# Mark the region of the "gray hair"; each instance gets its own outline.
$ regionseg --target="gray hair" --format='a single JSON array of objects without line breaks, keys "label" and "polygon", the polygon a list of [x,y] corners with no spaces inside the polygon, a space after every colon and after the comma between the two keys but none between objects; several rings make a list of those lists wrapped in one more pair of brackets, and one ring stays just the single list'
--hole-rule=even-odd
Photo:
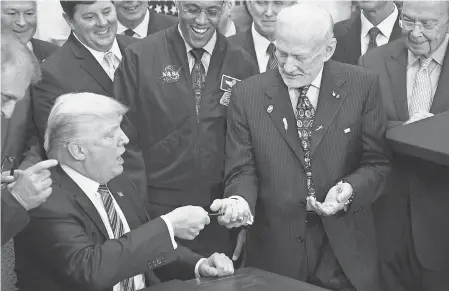
[{"label": "gray hair", "polygon": [[40,81],[41,75],[40,65],[32,51],[25,45],[21,43],[17,36],[7,29],[1,29],[1,75],[6,75],[10,73],[12,69],[19,74],[27,79],[33,85]]},{"label": "gray hair", "polygon": [[55,159],[59,161],[63,159],[68,144],[73,142],[82,144],[88,141],[92,137],[86,134],[95,131],[96,121],[113,116],[122,116],[127,113],[128,108],[116,100],[109,97],[92,93],[69,93],[58,97],[50,113],[47,124],[44,140],[44,145],[48,158]]}]

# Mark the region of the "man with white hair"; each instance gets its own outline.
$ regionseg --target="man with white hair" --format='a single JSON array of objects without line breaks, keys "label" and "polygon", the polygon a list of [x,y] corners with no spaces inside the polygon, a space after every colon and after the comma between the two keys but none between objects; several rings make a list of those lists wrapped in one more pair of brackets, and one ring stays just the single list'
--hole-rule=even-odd
[{"label": "man with white hair", "polygon": [[215,253],[206,259],[176,244],[174,237],[193,240],[210,220],[206,211],[198,206],[180,207],[165,215],[150,221],[145,208],[148,203],[127,175],[123,174],[123,161],[121,157],[129,140],[120,127],[121,122],[127,108],[112,98],[91,93],[74,93],[64,95],[58,98],[49,116],[44,145],[47,155],[57,160],[60,165],[51,171],[54,182],[54,195],[32,213],[29,226],[16,238],[18,281],[21,290],[48,290],[100,290],[119,291],[138,290],[159,282],[156,274],[163,265],[170,276],[176,276],[183,270],[190,268],[191,276],[221,276],[233,273],[232,261],[222,254]]},{"label": "man with white hair", "polygon": [[225,199],[214,201],[210,208],[225,213],[218,221],[230,228],[250,223],[247,239],[247,265],[259,268],[304,281],[333,290],[379,291],[379,269],[371,205],[379,194],[390,167],[389,157],[384,138],[386,122],[381,102],[378,77],[362,68],[336,62],[330,60],[335,48],[332,16],[325,10],[307,2],[282,9],[278,16],[276,31],[278,69],[254,76],[241,82],[233,89],[229,111],[226,145],[226,180]]}]

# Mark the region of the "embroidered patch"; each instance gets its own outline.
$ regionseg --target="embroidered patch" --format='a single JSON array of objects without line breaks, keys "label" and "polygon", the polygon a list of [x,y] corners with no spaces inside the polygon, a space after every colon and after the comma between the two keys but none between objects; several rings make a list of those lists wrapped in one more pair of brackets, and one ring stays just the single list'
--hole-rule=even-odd
[{"label": "embroidered patch", "polygon": [[240,80],[223,74],[222,77],[220,88],[220,89],[224,91],[229,92],[231,91],[233,86],[237,84]]},{"label": "embroidered patch", "polygon": [[227,106],[229,105],[231,93],[232,92],[226,91],[222,96],[220,100],[220,104]]},{"label": "embroidered patch", "polygon": [[183,68],[181,67],[177,69],[176,70],[174,65],[169,65],[167,66],[166,66],[160,78],[158,78],[162,80],[163,84],[168,83],[174,83],[178,81],[180,77],[179,71]]}]

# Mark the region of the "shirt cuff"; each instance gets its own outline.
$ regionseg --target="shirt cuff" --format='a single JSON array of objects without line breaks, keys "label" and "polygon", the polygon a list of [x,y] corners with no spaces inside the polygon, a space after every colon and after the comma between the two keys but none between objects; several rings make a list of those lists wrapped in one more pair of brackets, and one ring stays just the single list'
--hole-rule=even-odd
[{"label": "shirt cuff", "polygon": [[24,209],[27,210],[26,206],[25,208],[25,203],[20,195],[17,194],[16,191],[12,190],[12,189],[10,190],[8,189],[9,192]]},{"label": "shirt cuff", "polygon": [[205,258],[201,258],[197,263],[195,266],[195,276],[196,278],[200,278],[202,276],[199,273],[199,267],[203,261],[208,260]]},{"label": "shirt cuff", "polygon": [[173,227],[171,223],[165,216],[166,215],[164,215],[160,216],[163,221],[164,221],[167,226],[172,243],[174,249],[177,249],[178,246],[174,238],[174,232]]},{"label": "shirt cuff", "polygon": [[[242,196],[234,195],[235,196],[230,196],[229,199],[235,199],[240,201],[238,202],[244,203],[248,210],[249,209],[251,211],[248,203]],[[254,221],[254,217],[250,212],[250,217],[247,223],[247,224],[252,225]]]}]

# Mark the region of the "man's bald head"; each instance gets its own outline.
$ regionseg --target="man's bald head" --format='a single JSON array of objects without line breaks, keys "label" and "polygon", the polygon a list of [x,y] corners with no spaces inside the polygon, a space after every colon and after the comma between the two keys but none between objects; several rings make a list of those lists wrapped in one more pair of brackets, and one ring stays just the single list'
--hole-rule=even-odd
[{"label": "man's bald head", "polygon": [[333,37],[333,20],[331,14],[326,10],[316,4],[305,2],[304,2],[285,8],[278,14],[276,31],[277,53],[278,62],[281,75],[287,86],[296,88],[310,84],[316,77],[319,73],[325,62],[330,59],[335,50],[336,41]]}]

